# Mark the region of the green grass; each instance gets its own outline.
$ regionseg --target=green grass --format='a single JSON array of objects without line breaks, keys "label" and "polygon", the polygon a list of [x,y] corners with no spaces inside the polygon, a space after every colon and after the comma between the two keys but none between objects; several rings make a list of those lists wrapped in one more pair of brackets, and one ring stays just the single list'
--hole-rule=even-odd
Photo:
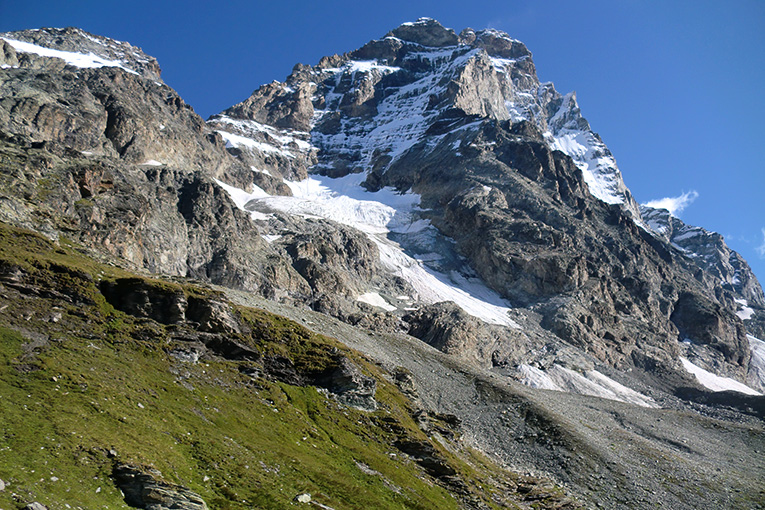
[{"label": "green grass", "polygon": [[[342,508],[378,507],[451,508],[454,504],[441,488],[424,482],[416,465],[392,461],[389,437],[374,428],[367,414],[339,407],[338,403],[311,387],[298,387],[262,381],[250,387],[230,362],[221,361],[178,367],[157,344],[135,342],[118,344],[71,339],[38,356],[39,369],[26,373],[17,370],[24,340],[19,334],[2,328],[3,366],[10,368],[1,375],[0,420],[5,435],[0,441],[0,478],[11,482],[12,490],[56,508],[56,502],[87,503],[84,507],[118,507],[121,499],[107,479],[112,464],[104,452],[116,449],[121,461],[156,467],[171,481],[189,487],[217,508],[282,507],[296,494],[305,491],[325,495],[327,502]],[[357,458],[386,477],[367,476],[355,465]],[[400,495],[391,490],[383,480],[403,488]]]},{"label": "green grass", "polygon": [[[335,364],[338,353],[350,358],[378,381],[378,412],[368,413],[344,407],[324,392],[248,376],[239,370],[241,362],[215,358],[195,363],[180,362],[170,352],[184,343],[170,338],[173,327],[130,316],[114,309],[98,291],[98,280],[138,276],[95,262],[66,241],[55,244],[35,234],[0,224],[0,276],[22,272],[26,295],[12,285],[0,289],[0,478],[7,484],[0,494],[0,509],[22,508],[34,500],[53,508],[127,508],[120,493],[109,477],[115,461],[158,469],[166,482],[182,485],[199,494],[212,509],[286,508],[297,493],[310,492],[315,500],[338,510],[387,508],[440,509],[460,508],[450,493],[392,445],[398,439],[429,440],[412,419],[408,401],[374,365],[334,340],[320,336],[289,320],[259,310],[234,308],[248,331],[233,338],[265,354],[289,357],[300,374],[318,374]],[[434,442],[441,456],[448,460],[468,486],[491,506],[490,491],[478,487],[503,471],[487,461],[456,457]],[[140,278],[161,291],[183,291],[186,296],[223,298],[220,294],[195,285]]]},{"label": "green grass", "polygon": [[[108,478],[112,462],[105,453],[115,449],[121,462],[157,467],[167,479],[197,492],[215,508],[281,508],[298,493],[307,491],[337,508],[454,508],[453,500],[442,488],[425,482],[417,465],[391,458],[390,438],[372,425],[368,414],[340,407],[335,401],[311,387],[296,387],[261,380],[252,385],[230,362],[218,361],[188,365],[173,361],[158,344],[147,342],[114,342],[69,338],[35,356],[35,369],[29,372],[21,347],[28,340],[5,327],[0,332],[3,371],[0,380],[0,426],[4,432],[0,442],[0,478],[11,485],[0,497],[0,507],[10,506],[9,491],[23,495],[23,502],[37,500],[54,508],[63,508],[64,503],[90,508],[118,508],[124,505]],[[365,475],[356,465],[357,458],[384,476]],[[402,488],[400,494],[391,490],[385,481]]]}]

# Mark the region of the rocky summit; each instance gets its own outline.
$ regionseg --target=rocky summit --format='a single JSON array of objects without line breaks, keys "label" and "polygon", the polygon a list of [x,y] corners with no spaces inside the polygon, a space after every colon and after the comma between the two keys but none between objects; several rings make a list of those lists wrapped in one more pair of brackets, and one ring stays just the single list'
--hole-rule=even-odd
[{"label": "rocky summit", "polygon": [[726,245],[722,236],[635,202],[608,147],[585,119],[575,97],[538,80],[531,50],[500,30],[452,30],[426,17],[403,25],[353,51],[324,57],[314,65],[297,64],[283,82],[273,81],[205,122],[161,78],[159,63],[135,46],[73,28],[0,33],[0,424],[0,506],[6,508],[275,508],[312,503],[323,508],[763,508],[765,490],[765,295],[745,260]]}]

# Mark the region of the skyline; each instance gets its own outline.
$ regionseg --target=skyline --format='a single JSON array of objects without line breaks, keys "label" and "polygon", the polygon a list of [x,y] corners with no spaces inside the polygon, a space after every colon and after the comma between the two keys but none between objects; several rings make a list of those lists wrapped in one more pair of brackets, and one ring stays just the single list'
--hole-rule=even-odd
[{"label": "skyline", "polygon": [[288,1],[275,5],[233,1],[221,6],[200,2],[159,4],[140,0],[129,5],[87,1],[69,5],[46,1],[32,3],[7,0],[0,4],[0,32],[47,26],[77,26],[89,32],[130,42],[158,59],[165,79],[204,119],[244,99],[261,84],[286,78],[295,63],[316,64],[321,56],[350,51],[408,21],[427,15],[458,32],[466,27],[499,29],[524,42],[534,55],[540,81],[552,81],[562,94],[575,90],[582,112],[614,154],[629,188],[640,204],[663,199],[684,222],[721,233],[730,246],[745,257],[762,283],[765,278],[765,166],[759,153],[765,133],[765,102],[759,88],[765,79],[765,4],[746,0],[725,6],[709,1],[655,5],[633,1],[613,3],[595,0],[576,7],[563,2],[547,2],[542,6],[530,1],[501,2],[475,1],[469,7],[455,2],[389,2],[379,9],[344,1],[320,4]]}]

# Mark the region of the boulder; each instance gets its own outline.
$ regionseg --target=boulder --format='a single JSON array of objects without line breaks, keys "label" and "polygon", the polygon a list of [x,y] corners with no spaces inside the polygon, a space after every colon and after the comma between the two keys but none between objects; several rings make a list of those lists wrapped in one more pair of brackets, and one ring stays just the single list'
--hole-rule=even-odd
[{"label": "boulder", "polygon": [[177,509],[192,510],[207,510],[207,506],[200,496],[186,488],[157,480],[162,475],[159,471],[152,469],[144,470],[132,465],[118,464],[113,469],[112,476],[118,488],[122,491],[126,503],[133,507],[149,510],[173,510]]}]

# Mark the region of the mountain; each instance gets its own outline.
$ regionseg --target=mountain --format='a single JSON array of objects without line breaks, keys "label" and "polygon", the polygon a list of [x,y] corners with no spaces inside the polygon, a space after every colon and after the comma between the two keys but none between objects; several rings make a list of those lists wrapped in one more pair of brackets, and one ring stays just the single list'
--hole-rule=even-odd
[{"label": "mountain", "polygon": [[[350,53],[325,57],[315,66],[297,64],[286,80],[261,86],[248,98],[204,122],[161,78],[157,61],[131,45],[71,28],[0,33],[0,130],[3,317],[5,404],[30,394],[32,410],[6,405],[5,448],[22,453],[0,464],[0,501],[19,507],[41,500],[51,509],[70,504],[166,508],[281,508],[308,487],[321,505],[337,508],[417,506],[423,508],[604,507],[756,507],[762,499],[765,348],[765,296],[750,268],[717,234],[684,224],[666,211],[638,206],[624,183],[614,157],[583,116],[574,97],[538,80],[531,53],[524,44],[497,30],[455,32],[426,17],[402,26]],[[40,462],[74,474],[84,488],[72,499],[57,486],[59,471],[36,481]],[[26,411],[38,431],[60,446],[55,459],[31,447],[39,440],[23,431]],[[72,413],[98,425],[84,435],[73,425],[55,392],[76,393]],[[121,437],[123,424],[134,426],[134,435]],[[248,458],[246,469],[228,459]],[[254,436],[242,423],[256,422]]]}]

